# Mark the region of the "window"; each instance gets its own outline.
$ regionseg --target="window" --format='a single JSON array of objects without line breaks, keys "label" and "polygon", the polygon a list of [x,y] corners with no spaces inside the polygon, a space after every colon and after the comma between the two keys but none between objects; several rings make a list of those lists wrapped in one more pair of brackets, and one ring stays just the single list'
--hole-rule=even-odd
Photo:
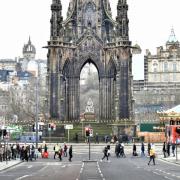
[{"label": "window", "polygon": [[155,61],[153,64],[153,72],[157,72],[158,65]]},{"label": "window", "polygon": [[173,63],[173,72],[177,72],[177,64],[175,63]]},{"label": "window", "polygon": [[176,73],[173,73],[173,81],[176,81]]},{"label": "window", "polygon": [[168,63],[166,61],[164,64],[164,72],[167,72],[168,70]]}]

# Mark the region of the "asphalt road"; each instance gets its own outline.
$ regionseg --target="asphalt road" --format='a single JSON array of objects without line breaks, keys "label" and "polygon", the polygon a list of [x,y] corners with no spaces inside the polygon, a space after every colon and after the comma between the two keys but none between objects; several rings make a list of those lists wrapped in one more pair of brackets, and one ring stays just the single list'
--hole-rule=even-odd
[{"label": "asphalt road", "polygon": [[[162,160],[156,160],[156,165],[147,165],[149,159],[145,157],[144,158],[138,157],[132,157],[128,154],[126,158],[117,158],[112,155],[110,158],[110,161],[104,160],[101,162],[100,160],[103,154],[96,153],[92,154],[91,158],[98,161],[91,162],[87,162],[88,158],[88,154],[82,154],[78,153],[73,156],[72,162],[68,162],[68,158],[63,158],[63,161],[61,163],[58,159],[54,160],[51,156],[49,159],[39,159],[35,161],[31,162],[24,162],[16,166],[4,171],[0,171],[0,180],[132,180],[168,180],[176,180],[180,179],[180,166],[161,161]],[[85,160],[84,162],[81,160]]]}]

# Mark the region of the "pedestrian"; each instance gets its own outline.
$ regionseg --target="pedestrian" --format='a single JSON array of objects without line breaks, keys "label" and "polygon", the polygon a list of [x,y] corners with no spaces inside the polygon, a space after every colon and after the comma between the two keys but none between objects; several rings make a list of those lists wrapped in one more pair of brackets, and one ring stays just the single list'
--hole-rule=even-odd
[{"label": "pedestrian", "polygon": [[76,133],[75,136],[76,143],[78,143],[78,133]]},{"label": "pedestrian", "polygon": [[168,142],[167,145],[167,153],[169,157],[170,155],[170,142]]},{"label": "pedestrian", "polygon": [[174,158],[175,156],[175,147],[176,149],[175,144],[174,142],[172,145],[172,152]]},{"label": "pedestrian", "polygon": [[123,157],[125,158],[126,156],[124,150],[124,143],[121,143],[119,149],[120,154],[119,152],[120,155],[118,156]]},{"label": "pedestrian", "polygon": [[60,154],[59,153],[60,148],[58,144],[58,142],[54,147],[54,159],[56,159],[56,155]]},{"label": "pedestrian", "polygon": [[142,141],[141,148],[141,155],[142,157],[145,156],[145,152],[144,154],[145,150],[145,147],[143,142]]},{"label": "pedestrian", "polygon": [[151,146],[150,142],[148,142],[148,156],[150,156],[150,152]]},{"label": "pedestrian", "polygon": [[113,138],[114,139],[114,143],[118,142],[117,141],[117,136],[115,134]]},{"label": "pedestrian", "polygon": [[3,148],[1,144],[0,145],[0,162],[4,161],[3,160]]},{"label": "pedestrian", "polygon": [[120,143],[117,141],[116,140],[115,152],[117,159],[119,157],[120,149]]},{"label": "pedestrian", "polygon": [[110,155],[110,143],[108,143],[107,148],[107,154],[109,158]]},{"label": "pedestrian", "polygon": [[95,138],[95,143],[98,143],[99,145],[99,137],[97,132]]},{"label": "pedestrian", "polygon": [[44,148],[44,152],[47,153],[47,149],[48,149],[47,145],[45,144]]},{"label": "pedestrian", "polygon": [[150,164],[150,163],[153,159],[153,163],[155,166],[155,151],[151,146],[150,153],[150,159],[148,163],[149,166]]},{"label": "pedestrian", "polygon": [[67,157],[67,150],[68,148],[65,142],[64,145],[64,157]]},{"label": "pedestrian", "polygon": [[70,163],[72,160],[71,160],[73,156],[72,153],[72,145],[70,145],[69,152],[69,159]]},{"label": "pedestrian", "polygon": [[166,157],[166,142],[164,142],[163,145],[163,149],[162,149],[164,157],[165,159]]},{"label": "pedestrian", "polygon": [[134,142],[133,147],[133,151],[132,155],[134,156],[138,156],[137,152],[136,151],[136,144]]},{"label": "pedestrian", "polygon": [[104,155],[102,158],[102,161],[106,156],[108,162],[108,150],[107,146],[106,146],[103,151]]},{"label": "pedestrian", "polygon": [[60,161],[62,161],[63,150],[60,145],[59,156]]}]

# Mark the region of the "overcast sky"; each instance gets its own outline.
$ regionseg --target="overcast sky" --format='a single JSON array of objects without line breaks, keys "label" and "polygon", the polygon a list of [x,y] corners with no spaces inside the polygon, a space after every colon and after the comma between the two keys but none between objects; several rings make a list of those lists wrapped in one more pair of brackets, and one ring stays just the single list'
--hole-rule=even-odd
[{"label": "overcast sky", "polygon": [[[7,58],[13,58],[17,57],[22,56],[22,48],[25,42],[27,43],[30,34],[32,42],[35,45],[37,53],[36,58],[46,59],[47,50],[42,48],[42,47],[46,45],[49,39],[50,29],[50,23],[49,23],[51,14],[50,7],[52,0],[1,0],[0,3],[0,59]],[[176,36],[179,41],[180,39],[180,19],[179,21],[180,13],[180,0],[127,0],[129,5],[129,17],[130,39],[133,43],[133,44],[137,43],[141,46],[142,50],[142,55],[134,56],[133,61],[133,73],[135,79],[143,79],[143,57],[144,53],[147,48],[154,53],[156,52],[156,47],[160,46],[165,44],[168,39],[172,26],[174,27]],[[117,0],[110,0],[113,14],[114,18],[116,15],[116,10]],[[69,0],[61,0],[63,8],[63,16],[67,15],[66,14],[67,8]]]}]

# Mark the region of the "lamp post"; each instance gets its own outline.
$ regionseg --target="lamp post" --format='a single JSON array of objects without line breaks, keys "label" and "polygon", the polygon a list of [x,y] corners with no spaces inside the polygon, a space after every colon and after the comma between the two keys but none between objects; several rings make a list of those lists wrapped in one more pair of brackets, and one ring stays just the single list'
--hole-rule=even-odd
[{"label": "lamp post", "polygon": [[36,132],[35,130],[36,134],[36,148],[38,148],[38,121],[39,107],[39,92],[38,94],[39,88],[39,64],[37,61],[38,68],[36,76],[36,89],[35,94],[36,104],[36,108],[35,112],[36,114],[35,118],[35,122]]}]

